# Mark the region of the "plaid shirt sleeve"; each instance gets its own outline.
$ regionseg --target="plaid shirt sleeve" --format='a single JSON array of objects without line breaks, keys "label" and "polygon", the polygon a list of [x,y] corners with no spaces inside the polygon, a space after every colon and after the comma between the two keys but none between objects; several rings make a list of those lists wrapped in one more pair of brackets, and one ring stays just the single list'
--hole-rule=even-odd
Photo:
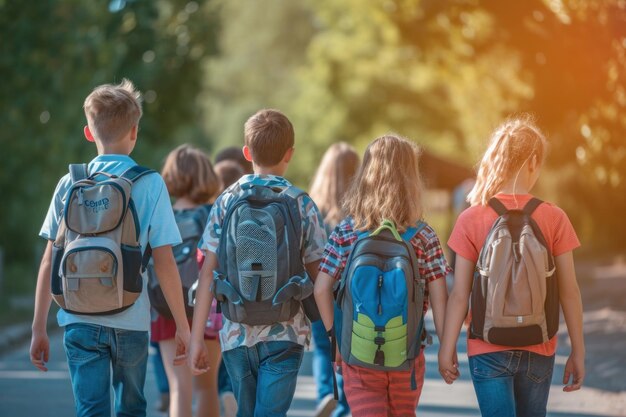
[{"label": "plaid shirt sleeve", "polygon": [[446,277],[452,270],[447,263],[438,237],[433,229],[427,224],[411,241],[416,250],[419,272],[421,277],[425,280],[426,284],[438,279]]},{"label": "plaid shirt sleeve", "polygon": [[340,279],[342,272],[346,265],[352,246],[357,239],[357,235],[352,228],[351,223],[344,219],[332,232],[324,249],[322,260],[319,268],[320,272],[324,272],[332,277],[336,280]]}]

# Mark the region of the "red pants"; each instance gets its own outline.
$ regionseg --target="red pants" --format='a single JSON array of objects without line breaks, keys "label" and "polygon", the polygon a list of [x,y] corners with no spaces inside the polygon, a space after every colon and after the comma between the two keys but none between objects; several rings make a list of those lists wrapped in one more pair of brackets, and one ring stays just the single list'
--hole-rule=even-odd
[{"label": "red pants", "polygon": [[423,350],[415,361],[415,374],[417,386],[417,390],[411,390],[411,371],[379,371],[357,366],[351,366],[343,363],[342,367],[344,382],[344,389],[353,417],[374,417],[391,416],[398,417],[415,416],[417,404],[423,387],[425,370],[425,362]]}]

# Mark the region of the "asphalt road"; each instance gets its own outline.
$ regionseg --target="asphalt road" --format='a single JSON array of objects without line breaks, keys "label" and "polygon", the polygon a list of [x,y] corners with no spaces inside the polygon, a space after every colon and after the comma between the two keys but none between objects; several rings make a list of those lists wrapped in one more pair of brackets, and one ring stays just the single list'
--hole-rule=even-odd
[{"label": "asphalt road", "polygon": [[[28,359],[28,345],[24,342],[0,357],[0,416],[48,417],[73,416],[74,411],[71,387],[62,345],[62,331],[51,332],[51,352],[48,373],[43,373],[33,368]],[[459,345],[459,354],[462,376],[453,386],[447,386],[438,375],[436,362],[437,342],[426,350],[427,367],[425,384],[418,409],[418,416],[441,417],[480,416],[470,380],[462,335]],[[613,388],[587,387],[576,393],[564,394],[560,382],[567,349],[566,343],[560,343],[549,406],[549,417],[626,416],[626,391],[617,391]],[[311,354],[306,352],[298,382],[296,394],[289,413],[290,417],[314,417],[315,401],[315,388],[311,372]],[[146,389],[148,404],[148,416],[161,417],[165,415],[154,411],[157,392],[152,369],[149,365]],[[592,312],[598,321],[606,321],[601,310]],[[429,326],[432,332],[432,321],[429,317]],[[609,369],[609,373],[614,374],[614,369]],[[624,359],[619,366],[624,367]]]}]

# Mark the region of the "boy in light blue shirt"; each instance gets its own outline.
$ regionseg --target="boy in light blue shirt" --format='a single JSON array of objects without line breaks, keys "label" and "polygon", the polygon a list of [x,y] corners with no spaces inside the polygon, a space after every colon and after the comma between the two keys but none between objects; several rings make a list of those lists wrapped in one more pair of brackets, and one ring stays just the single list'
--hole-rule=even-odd
[{"label": "boy in light blue shirt", "polygon": [[[150,328],[150,305],[146,290],[147,280],[142,273],[142,290],[137,300],[128,308],[116,314],[94,315],[74,314],[61,309],[57,316],[59,326],[65,328],[64,342],[72,383],[78,416],[110,415],[110,395],[111,376],[115,395],[116,416],[146,416],[146,402],[143,391],[148,357],[148,332]],[[182,241],[175,222],[168,193],[163,180],[157,173],[151,173],[139,178],[132,188],[131,197],[135,207],[140,231],[139,242],[143,252],[150,246],[159,282],[176,321],[178,346],[176,364],[184,363],[189,335],[189,327],[184,308],[181,283],[171,247]],[[142,114],[140,96],[130,81],[124,79],[120,85],[100,85],[85,99],[84,108],[88,124],[84,129],[85,137],[96,144],[99,155],[88,164],[88,173],[103,172],[119,176],[137,164],[128,156],[136,145],[138,124]],[[59,181],[40,233],[41,237],[48,240],[38,274],[30,354],[31,362],[40,370],[47,371],[46,364],[49,354],[49,341],[46,329],[47,317],[52,300],[51,289],[52,248],[61,222],[64,200],[72,182],[68,173]]]}]

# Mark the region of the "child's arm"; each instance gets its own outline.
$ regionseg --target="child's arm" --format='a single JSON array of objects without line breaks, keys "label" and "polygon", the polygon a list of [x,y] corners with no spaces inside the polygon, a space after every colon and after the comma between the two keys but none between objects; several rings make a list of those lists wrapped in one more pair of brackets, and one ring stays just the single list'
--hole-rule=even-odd
[{"label": "child's arm", "polygon": [[184,363],[187,353],[190,332],[185,310],[181,281],[174,257],[172,251],[171,246],[165,245],[159,247],[153,248],[152,256],[154,261],[154,268],[159,284],[176,323],[176,334],[177,348],[174,362],[175,366]]},{"label": "child's arm", "polygon": [[315,300],[321,315],[322,320],[327,331],[332,330],[334,318],[333,295],[333,286],[335,281],[331,276],[324,272],[319,272],[315,281],[314,294]]},{"label": "child's arm", "polygon": [[51,262],[53,241],[49,241],[43,254],[38,274],[35,296],[34,316],[32,326],[32,333],[30,351],[30,359],[34,366],[43,372],[47,371],[45,364],[49,358],[49,339],[47,333],[47,318],[51,304],[52,298],[50,290],[51,286]]},{"label": "child's arm", "polygon": [[448,296],[445,277],[430,282],[428,285],[429,297],[430,302],[433,313],[434,322],[437,335],[440,341],[441,341],[443,337],[444,321]]},{"label": "child's arm", "polygon": [[218,265],[217,255],[210,251],[205,251],[206,256],[199,274],[198,286],[196,292],[196,299],[193,318],[190,345],[189,367],[194,375],[199,375],[209,370],[209,364],[208,351],[204,342],[204,331],[213,300],[213,295],[211,289],[213,282],[213,274]]},{"label": "child's arm", "polygon": [[572,348],[564,370],[563,383],[567,385],[563,388],[564,392],[569,392],[577,390],[582,386],[585,374],[585,349],[583,333],[583,325],[582,304],[580,291],[577,283],[575,271],[572,250],[556,257],[555,260],[559,286],[560,302],[564,315]]},{"label": "child's arm", "polygon": [[443,332],[438,358],[439,360],[439,371],[446,383],[450,384],[460,376],[458,365],[455,360],[455,356],[456,346],[463,322],[467,314],[469,303],[469,298],[473,281],[474,263],[458,254],[457,253],[454,272],[454,284],[448,300],[446,309]]}]

